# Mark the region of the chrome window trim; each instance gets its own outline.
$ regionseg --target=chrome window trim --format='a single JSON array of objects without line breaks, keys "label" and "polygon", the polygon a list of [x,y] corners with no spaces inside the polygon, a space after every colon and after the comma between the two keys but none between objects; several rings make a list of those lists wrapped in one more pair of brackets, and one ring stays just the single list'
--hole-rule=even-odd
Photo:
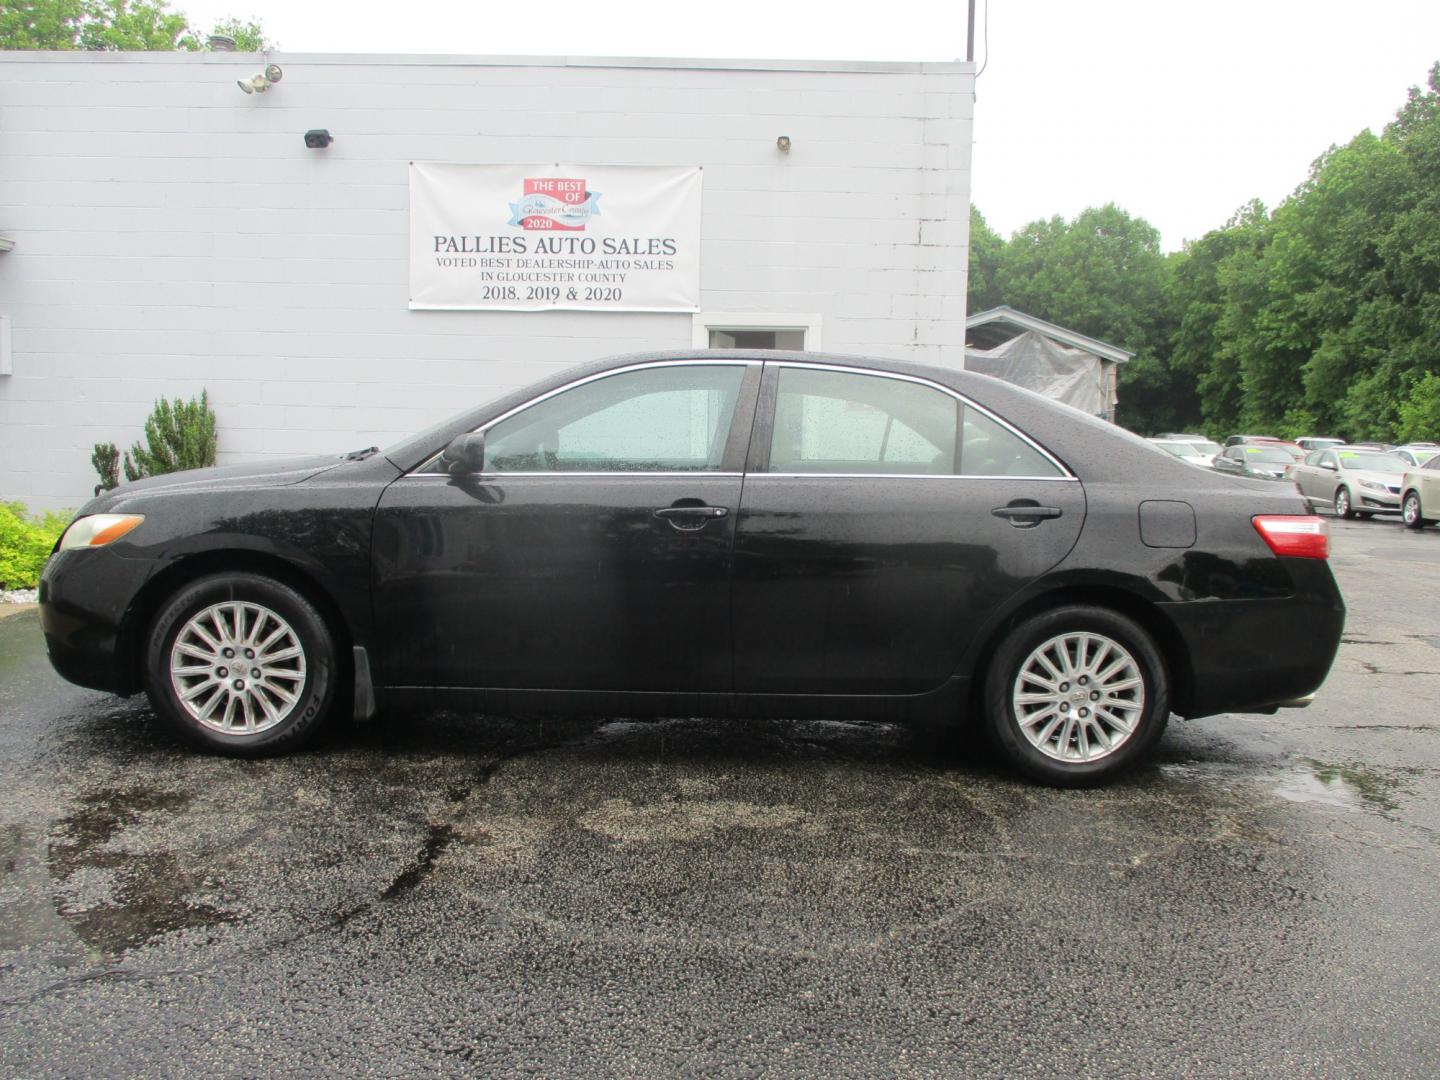
[{"label": "chrome window trim", "polygon": [[[520,477],[563,478],[586,477],[664,478],[695,478],[699,477],[740,478],[744,473],[701,470],[677,471],[640,470],[628,471],[598,471],[516,471],[470,474],[473,478],[484,480],[501,480]],[[453,477],[447,473],[428,473],[424,474],[408,474],[400,479],[437,480],[451,481]]]},{"label": "chrome window trim", "polygon": [[892,479],[967,480],[1045,481],[1050,482],[1079,483],[1078,478],[1071,475],[1048,476],[993,474],[957,474],[953,473],[935,474],[891,473],[830,473],[758,472],[745,474],[746,481],[766,477],[807,480],[820,479]]},{"label": "chrome window trim", "polygon": [[[563,385],[527,401],[479,427],[473,429],[468,433],[485,432],[507,419],[560,394],[598,380],[633,371],[672,367],[695,366],[731,366],[750,367],[762,365],[764,360],[754,359],[728,358],[722,356],[714,358],[694,358],[636,363],[596,373]],[[443,454],[443,448],[398,479],[421,478],[430,475],[436,475],[448,478],[448,474],[426,474],[422,471],[428,468]],[[510,472],[479,475],[636,475],[630,471],[610,474],[584,472],[566,473],[536,471],[528,473]],[[718,475],[707,470],[696,470],[692,472],[682,472],[674,475]],[[643,471],[647,475],[662,475],[657,472]]]},{"label": "chrome window trim", "polygon": [[[783,360],[766,360],[777,367],[805,370],[823,370],[910,382],[937,390],[976,410],[1009,431],[1056,467],[1060,475],[1044,477],[984,477],[950,473],[940,475],[963,479],[1061,479],[1078,480],[1070,470],[1052,454],[1006,420],[952,388],[922,377],[843,365],[787,362]],[[750,475],[834,476],[879,477],[902,475],[933,475],[929,474],[896,474],[877,472],[877,473],[831,474],[820,473],[782,474],[756,473]]]}]

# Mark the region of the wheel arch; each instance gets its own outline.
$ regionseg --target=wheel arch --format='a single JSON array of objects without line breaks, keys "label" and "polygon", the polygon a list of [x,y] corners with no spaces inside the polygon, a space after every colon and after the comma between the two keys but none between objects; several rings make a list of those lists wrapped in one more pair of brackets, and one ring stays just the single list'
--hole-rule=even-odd
[{"label": "wheel arch", "polygon": [[1071,584],[1026,599],[992,628],[971,669],[976,675],[971,681],[969,708],[972,715],[980,715],[991,662],[1002,641],[1017,626],[1040,613],[1060,607],[1081,604],[1109,609],[1130,618],[1150,634],[1165,663],[1171,691],[1171,711],[1183,716],[1188,714],[1194,691],[1194,672],[1178,629],[1154,603],[1123,588],[1112,585]]},{"label": "wheel arch", "polygon": [[357,643],[354,629],[334,595],[315,575],[277,555],[242,549],[217,549],[197,553],[175,561],[151,577],[139,591],[126,612],[122,625],[119,648],[124,670],[133,681],[128,692],[136,692],[143,688],[144,650],[147,633],[152,621],[169,599],[188,584],[210,574],[228,572],[253,573],[272,578],[296,590],[320,612],[335,638],[337,659],[341,666],[341,687],[350,681],[351,649]]}]

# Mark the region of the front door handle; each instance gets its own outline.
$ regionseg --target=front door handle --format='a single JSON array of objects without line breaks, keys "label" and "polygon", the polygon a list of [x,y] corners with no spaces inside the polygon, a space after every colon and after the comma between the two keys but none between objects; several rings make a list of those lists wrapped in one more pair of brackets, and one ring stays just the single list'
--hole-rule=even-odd
[{"label": "front door handle", "polygon": [[991,509],[992,516],[1009,519],[1011,525],[1018,528],[1028,528],[1038,526],[1042,520],[1061,518],[1063,512],[1060,508],[1030,504],[1012,504],[1007,506]]},{"label": "front door handle", "polygon": [[704,528],[710,520],[727,517],[729,512],[726,507],[699,505],[683,505],[662,508],[654,510],[654,516],[668,521],[673,528],[682,531],[697,531]]}]

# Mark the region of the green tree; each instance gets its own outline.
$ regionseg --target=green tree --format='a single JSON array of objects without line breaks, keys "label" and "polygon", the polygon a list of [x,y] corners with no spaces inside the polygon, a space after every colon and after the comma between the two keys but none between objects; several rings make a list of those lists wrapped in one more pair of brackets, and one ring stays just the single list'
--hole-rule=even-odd
[{"label": "green tree", "polygon": [[[171,10],[167,0],[11,0],[0,7],[0,49],[19,50],[194,50],[208,49],[208,35],[201,37],[183,12]],[[233,37],[240,51],[264,51],[277,46],[266,38],[259,20],[244,21],[233,17],[218,21],[211,33]]]},{"label": "green tree", "polygon": [[970,211],[969,252],[969,265],[967,295],[967,309],[972,315],[1006,303],[999,290],[998,277],[1006,243],[992,230],[979,210],[972,205]]},{"label": "green tree", "polygon": [[1004,246],[995,278],[998,300],[1025,312],[1129,350],[1137,355],[1121,367],[1121,413],[1127,426],[1146,431],[1181,423],[1193,412],[1193,389],[1180,383],[1166,365],[1171,319],[1165,302],[1168,265],[1159,248],[1159,233],[1149,223],[1110,204],[1088,209],[1069,222],[1057,216],[1025,225]]},{"label": "green tree", "polygon": [[1244,278],[1244,266],[1259,257],[1268,239],[1268,214],[1258,201],[1243,206],[1223,229],[1214,230],[1171,257],[1171,273],[1167,285],[1167,305],[1174,314],[1175,326],[1170,339],[1169,366],[1176,377],[1194,394],[1189,416],[1212,435],[1224,435],[1239,428],[1243,395],[1238,352],[1232,347],[1224,326],[1233,300],[1229,285]]},{"label": "green tree", "polygon": [[80,29],[79,48],[90,50],[111,51],[171,51],[182,47],[182,38],[189,37],[189,26],[185,14],[168,10],[165,0],[86,0],[86,17]]},{"label": "green tree", "polygon": [[8,0],[0,9],[0,49],[15,50],[68,50],[76,48],[81,26],[85,13],[85,0]]},{"label": "green tree", "polygon": [[234,39],[238,52],[264,52],[278,48],[278,44],[268,39],[260,22],[256,18],[245,21],[235,17],[230,17],[217,21],[205,38],[204,48],[208,48],[208,41],[211,36],[221,35]]}]

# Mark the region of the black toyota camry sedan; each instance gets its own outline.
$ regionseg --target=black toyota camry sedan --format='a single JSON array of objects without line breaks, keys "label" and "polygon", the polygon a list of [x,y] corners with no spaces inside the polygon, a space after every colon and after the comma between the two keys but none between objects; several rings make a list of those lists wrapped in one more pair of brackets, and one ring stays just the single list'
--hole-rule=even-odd
[{"label": "black toyota camry sedan", "polygon": [[1047,784],[1103,782],[1147,755],[1173,713],[1262,712],[1307,701],[1324,679],[1338,646],[1345,611],[1327,561],[1327,528],[1291,487],[1197,471],[1120,429],[986,376],[907,363],[794,353],[709,351],[615,358],[568,371],[383,450],[176,474],[124,485],[83,507],[46,566],[39,596],[50,659],[68,680],[120,694],[147,691],[159,716],[200,746],[248,756],[298,747],[336,716],[418,704],[493,712],[870,718],[956,725],[983,732],[1016,768]]}]

